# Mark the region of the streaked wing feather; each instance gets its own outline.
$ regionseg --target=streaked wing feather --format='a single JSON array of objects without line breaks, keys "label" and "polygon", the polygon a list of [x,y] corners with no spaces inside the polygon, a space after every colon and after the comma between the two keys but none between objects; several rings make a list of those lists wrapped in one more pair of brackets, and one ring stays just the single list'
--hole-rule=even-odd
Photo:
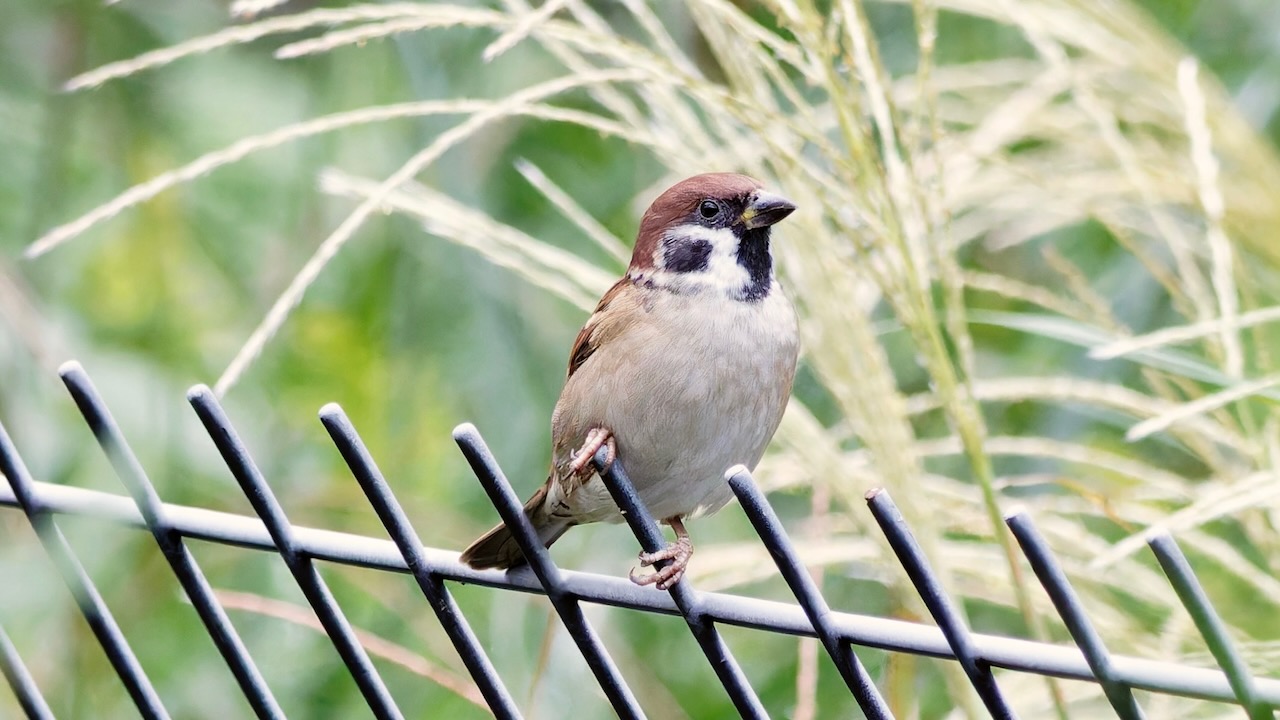
[{"label": "streaked wing feather", "polygon": [[608,332],[599,332],[613,324],[606,322],[608,317],[606,310],[619,296],[633,286],[633,281],[628,277],[624,276],[603,295],[595,310],[579,332],[571,348],[566,378],[570,377],[593,355]]}]

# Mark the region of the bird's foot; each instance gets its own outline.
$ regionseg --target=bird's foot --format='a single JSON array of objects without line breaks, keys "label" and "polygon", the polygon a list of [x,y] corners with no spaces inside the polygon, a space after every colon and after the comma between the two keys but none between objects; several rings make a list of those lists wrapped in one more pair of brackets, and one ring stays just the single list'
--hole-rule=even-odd
[{"label": "bird's foot", "polygon": [[660,590],[668,590],[682,579],[693,552],[693,544],[680,518],[671,518],[665,521],[676,530],[677,539],[662,549],[651,553],[643,552],[638,555],[642,567],[648,567],[665,560],[670,562],[652,574],[638,577],[633,567],[628,578],[637,585],[654,585]]},{"label": "bird's foot", "polygon": [[607,452],[603,470],[607,470],[612,464],[616,458],[616,443],[611,431],[607,428],[597,427],[589,430],[581,448],[573,453],[568,469],[570,474],[576,476],[590,475],[592,471],[591,463],[594,457],[601,447],[605,447]]}]

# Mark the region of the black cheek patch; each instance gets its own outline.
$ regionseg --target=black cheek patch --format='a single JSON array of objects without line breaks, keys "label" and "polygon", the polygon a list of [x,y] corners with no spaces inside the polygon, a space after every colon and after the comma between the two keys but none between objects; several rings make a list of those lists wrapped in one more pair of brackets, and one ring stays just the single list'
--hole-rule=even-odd
[{"label": "black cheek patch", "polygon": [[712,248],[710,242],[702,239],[668,242],[665,249],[664,262],[664,269],[671,272],[684,273],[705,271],[709,266],[709,258]]}]

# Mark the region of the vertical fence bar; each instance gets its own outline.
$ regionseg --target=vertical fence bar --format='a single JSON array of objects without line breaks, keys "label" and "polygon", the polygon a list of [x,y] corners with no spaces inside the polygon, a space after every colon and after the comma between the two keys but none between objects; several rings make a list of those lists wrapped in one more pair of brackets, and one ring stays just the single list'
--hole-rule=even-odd
[{"label": "vertical fence bar", "polygon": [[30,720],[54,720],[54,716],[2,625],[0,627],[0,670],[13,690],[20,706]]},{"label": "vertical fence bar", "polygon": [[525,514],[521,503],[475,427],[468,423],[455,428],[453,436],[503,521],[512,532],[534,574],[542,586],[554,609],[582,654],[615,711],[625,720],[637,720],[644,717],[643,711],[593,628],[587,620],[576,597],[565,589],[562,577]]},{"label": "vertical fence bar", "polygon": [[942,587],[941,583],[932,571],[924,554],[887,491],[878,487],[867,494],[867,501],[874,516],[923,601],[942,631],[968,678],[993,717],[1001,720],[1016,717],[999,690],[989,665],[980,658],[971,638],[969,629]]},{"label": "vertical fence bar", "polygon": [[211,390],[202,385],[190,390],[187,397],[249,501],[265,525],[280,554],[350,672],[370,708],[379,719],[401,720],[402,715],[311,558],[300,551],[295,543],[292,528],[282,508]]},{"label": "vertical fence bar", "polygon": [[283,720],[285,716],[224,611],[194,557],[179,534],[173,531],[165,516],[163,506],[156,491],[95,387],[81,366],[73,361],[63,365],[59,373],[72,397],[120,479],[129,492],[160,549],[206,628],[212,640],[229,667],[247,700],[258,717]]},{"label": "vertical fence bar", "polygon": [[[685,619],[694,637],[732,701],[739,714],[744,718],[768,718],[767,712],[712,621],[704,615],[699,599],[685,579],[681,578],[668,592]],[[627,523],[645,552],[656,552],[663,549],[666,544],[663,534],[643,503],[626,473],[620,458],[615,459],[606,471],[603,465],[608,451],[602,447],[593,459],[596,468]],[[663,567],[671,561],[660,561],[658,568]]]},{"label": "vertical fence bar", "polygon": [[814,628],[815,633],[832,659],[850,691],[866,716],[875,719],[890,719],[893,715],[867,671],[849,645],[841,640],[830,620],[831,611],[816,583],[802,563],[774,510],[756,485],[750,472],[744,466],[736,466],[726,473],[727,480],[753,526],[769,552],[788,586],[801,605]]},{"label": "vertical fence bar", "polygon": [[1214,609],[1209,599],[1175,540],[1165,532],[1149,539],[1149,545],[1183,605],[1188,611],[1215,659],[1226,675],[1238,700],[1252,720],[1274,720],[1274,713],[1269,706],[1258,699],[1252,676],[1246,664],[1237,652],[1224,624]]},{"label": "vertical fence bar", "polygon": [[148,720],[167,720],[168,714],[102,597],[57,525],[41,506],[34,490],[34,482],[4,427],[0,423],[0,471],[8,478],[11,489],[50,558],[58,570],[111,664],[142,716]]},{"label": "vertical fence bar", "polygon": [[520,718],[519,710],[441,578],[430,573],[422,548],[423,544],[348,417],[337,404],[328,404],[321,409],[320,418],[342,456],[405,560],[406,564],[490,708],[500,720]]},{"label": "vertical fence bar", "polygon": [[1085,612],[1083,605],[1044,539],[1036,529],[1026,513],[1016,512],[1006,517],[1006,522],[1021,547],[1033,570],[1045,589],[1073,639],[1079,647],[1117,715],[1124,720],[1141,720],[1144,715],[1130,688],[1117,680],[1109,653]]}]

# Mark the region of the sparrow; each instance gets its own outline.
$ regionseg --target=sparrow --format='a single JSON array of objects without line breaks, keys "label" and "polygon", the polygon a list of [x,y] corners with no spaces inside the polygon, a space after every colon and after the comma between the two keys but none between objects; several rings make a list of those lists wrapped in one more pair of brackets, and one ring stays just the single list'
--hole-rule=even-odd
[{"label": "sparrow", "polygon": [[[523,507],[540,540],[548,547],[574,525],[624,520],[591,461],[601,447],[607,448],[608,463],[619,457],[648,511],[674,530],[677,539],[659,552],[640,553],[641,566],[671,561],[651,575],[629,574],[635,583],[668,589],[682,578],[694,549],[684,521],[722,508],[734,497],[723,473],[734,464],[755,468],[780,422],[792,388],[799,348],[796,314],[775,277],[770,244],[771,227],[792,213],[796,205],[743,174],[713,173],[686,178],[660,194],[643,214],[627,273],[606,292],[572,344],[565,383],[551,419],[552,463],[548,478]],[[476,569],[509,568],[525,562],[511,531],[500,523],[461,553],[460,560]]]}]

